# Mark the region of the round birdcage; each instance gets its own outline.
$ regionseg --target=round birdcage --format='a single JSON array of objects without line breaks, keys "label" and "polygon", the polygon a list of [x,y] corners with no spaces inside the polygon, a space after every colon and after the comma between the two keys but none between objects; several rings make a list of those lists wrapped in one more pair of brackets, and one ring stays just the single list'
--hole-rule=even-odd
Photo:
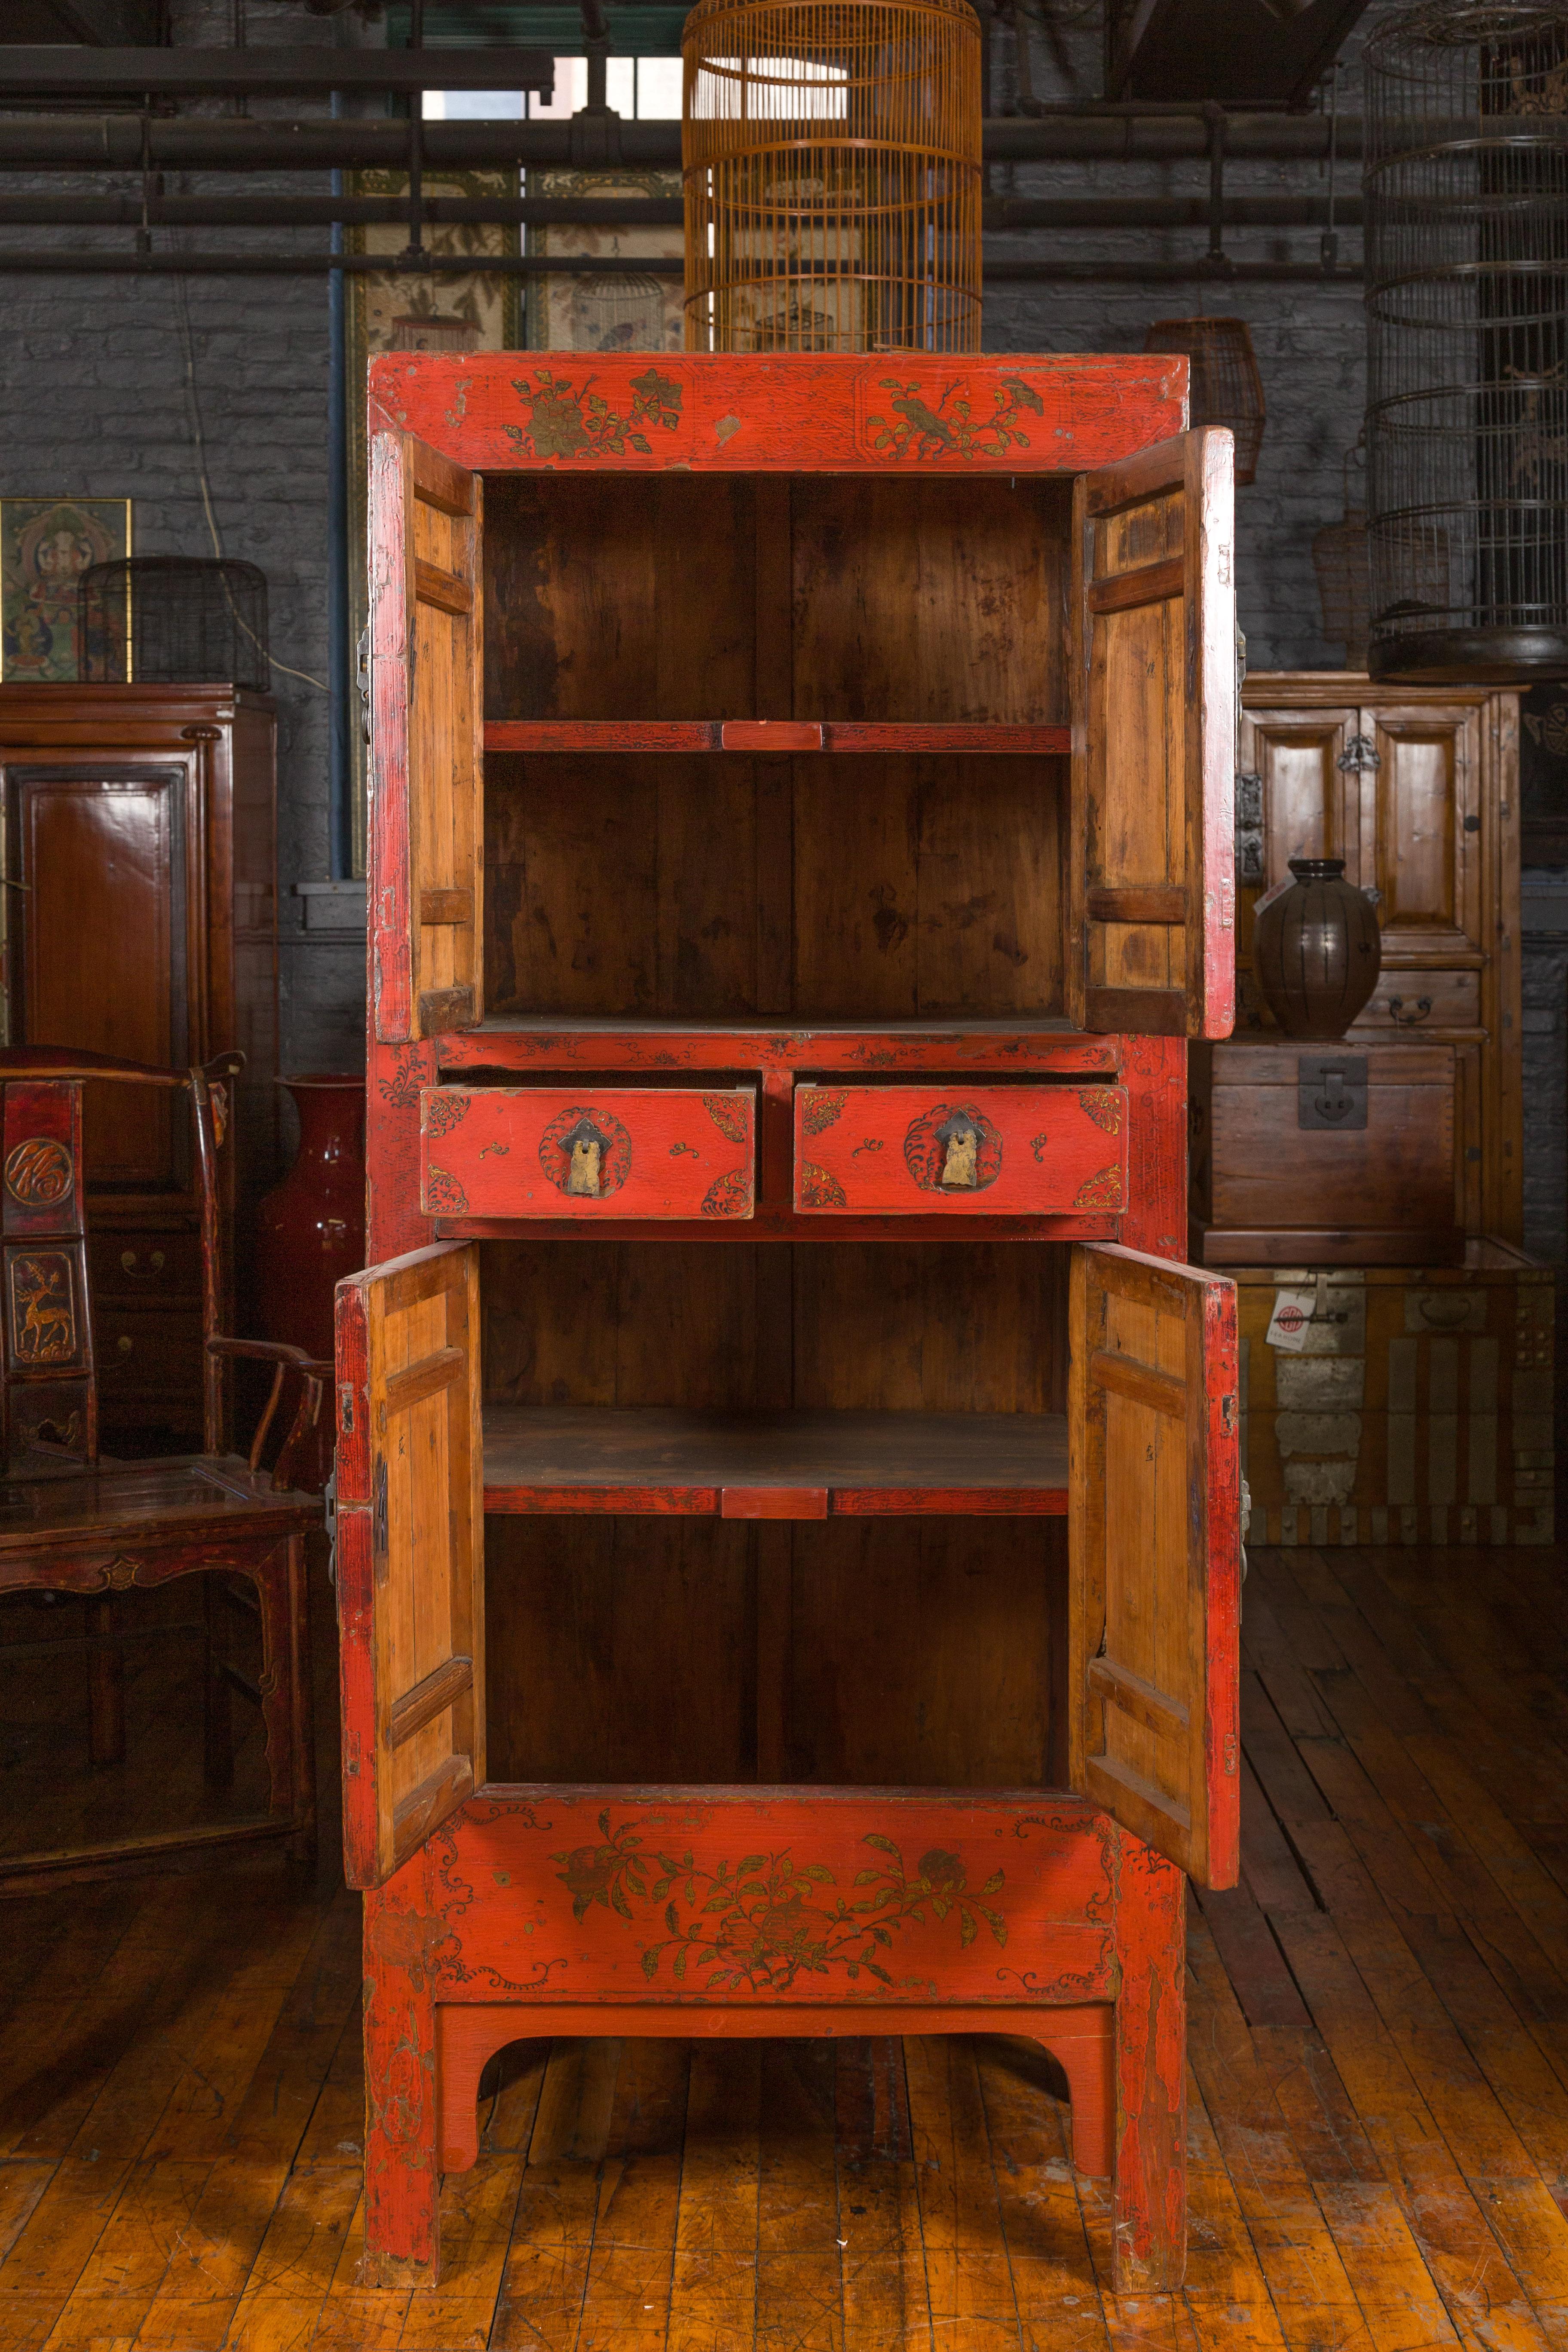
[{"label": "round birdcage", "polygon": [[264,692],[271,688],[266,575],[247,562],[174,557],[133,557],[89,566],[79,575],[79,596],[83,679],[89,683],[224,683]]},{"label": "round birdcage", "polygon": [[981,327],[981,31],[969,0],[698,0],[684,26],[685,345],[695,351],[978,351]]},{"label": "round birdcage", "polygon": [[1568,0],[1430,0],[1374,29],[1365,49],[1365,204],[1369,384],[1368,520],[1372,603],[1369,666],[1373,677],[1506,683],[1568,673]]},{"label": "round birdcage", "polygon": [[1189,416],[1192,425],[1228,425],[1235,436],[1235,478],[1237,484],[1250,484],[1255,478],[1265,428],[1266,408],[1262,383],[1247,324],[1238,318],[1196,317],[1156,321],[1147,331],[1144,348],[1147,352],[1185,353],[1189,359]]}]

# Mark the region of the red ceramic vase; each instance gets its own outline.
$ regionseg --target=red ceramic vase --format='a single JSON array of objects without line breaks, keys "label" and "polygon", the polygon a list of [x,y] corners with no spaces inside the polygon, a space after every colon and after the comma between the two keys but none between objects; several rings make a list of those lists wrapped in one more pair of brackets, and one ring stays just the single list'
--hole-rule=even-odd
[{"label": "red ceramic vase", "polygon": [[363,1077],[345,1075],[301,1075],[279,1080],[294,1099],[301,1129],[299,1153],[285,1180],[260,1201],[257,1213],[257,1302],[262,1337],[304,1348],[313,1357],[331,1360],[333,1350],[333,1297],[339,1278],[361,1269],[364,1262],[365,1172],[363,1153],[366,1086]]}]

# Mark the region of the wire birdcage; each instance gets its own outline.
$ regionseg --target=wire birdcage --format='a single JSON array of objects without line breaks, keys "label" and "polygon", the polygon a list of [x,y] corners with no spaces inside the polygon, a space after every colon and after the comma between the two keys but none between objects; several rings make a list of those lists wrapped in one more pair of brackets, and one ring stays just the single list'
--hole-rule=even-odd
[{"label": "wire birdcage", "polygon": [[1429,0],[1374,29],[1365,49],[1365,204],[1369,384],[1368,518],[1372,605],[1369,666],[1374,677],[1522,683],[1568,667],[1568,0]]},{"label": "wire birdcage", "polygon": [[969,0],[696,0],[683,32],[686,348],[700,351],[977,351],[981,326],[981,34]]},{"label": "wire birdcage", "polygon": [[87,567],[79,577],[79,591],[84,681],[90,683],[224,683],[264,692],[270,689],[267,581],[260,569],[244,561],[135,556]]},{"label": "wire birdcage", "polygon": [[1235,478],[1237,485],[1254,482],[1265,429],[1266,409],[1262,382],[1247,322],[1236,318],[1196,317],[1156,321],[1146,331],[1145,352],[1185,353],[1189,358],[1189,415],[1192,425],[1228,425],[1235,436]]}]

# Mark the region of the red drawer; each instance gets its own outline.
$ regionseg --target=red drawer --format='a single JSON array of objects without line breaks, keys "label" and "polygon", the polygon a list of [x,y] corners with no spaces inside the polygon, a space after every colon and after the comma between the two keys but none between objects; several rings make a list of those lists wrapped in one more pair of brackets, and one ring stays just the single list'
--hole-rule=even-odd
[{"label": "red drawer", "polygon": [[958,1086],[798,1087],[795,1097],[795,1206],[802,1214],[1026,1215],[1121,1212],[1126,1202],[1126,1091],[1117,1085],[975,1087]]},{"label": "red drawer", "polygon": [[427,1090],[421,1095],[421,1208],[428,1215],[495,1219],[752,1217],[754,1199],[754,1101],[749,1089],[530,1087]]}]

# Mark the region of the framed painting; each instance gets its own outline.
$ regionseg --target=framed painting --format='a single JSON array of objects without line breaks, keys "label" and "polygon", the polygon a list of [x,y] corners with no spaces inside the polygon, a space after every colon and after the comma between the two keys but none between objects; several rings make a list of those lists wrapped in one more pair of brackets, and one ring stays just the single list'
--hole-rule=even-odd
[{"label": "framed painting", "polygon": [[[541,226],[529,231],[529,251],[542,256],[604,260],[604,273],[541,273],[529,287],[529,341],[531,348],[608,353],[627,351],[676,352],[684,348],[683,269],[671,274],[668,264],[683,262],[683,231],[679,222],[663,226],[609,223]],[[530,173],[529,194],[551,199],[679,199],[682,187],[679,172],[556,171]],[[649,261],[667,264],[664,269],[649,270]]]},{"label": "framed painting", "polygon": [[0,498],[0,679],[7,683],[67,684],[78,682],[81,670],[77,583],[89,564],[129,557],[132,551],[132,502],[128,499],[55,498]]}]

